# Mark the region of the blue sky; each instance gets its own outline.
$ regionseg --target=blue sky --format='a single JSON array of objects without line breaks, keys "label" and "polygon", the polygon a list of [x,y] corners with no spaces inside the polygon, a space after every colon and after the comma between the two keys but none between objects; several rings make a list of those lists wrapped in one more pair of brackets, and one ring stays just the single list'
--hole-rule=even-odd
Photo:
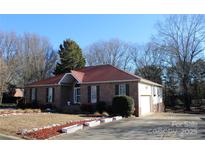
[{"label": "blue sky", "polygon": [[49,39],[53,45],[56,50],[61,42],[67,38],[70,38],[74,40],[79,44],[82,49],[86,47],[94,42],[102,40],[108,40],[114,38],[118,38],[124,41],[142,44],[147,42],[155,31],[155,25],[157,21],[164,19],[164,15],[0,15],[0,31],[12,31],[21,34],[25,32],[36,33]]}]

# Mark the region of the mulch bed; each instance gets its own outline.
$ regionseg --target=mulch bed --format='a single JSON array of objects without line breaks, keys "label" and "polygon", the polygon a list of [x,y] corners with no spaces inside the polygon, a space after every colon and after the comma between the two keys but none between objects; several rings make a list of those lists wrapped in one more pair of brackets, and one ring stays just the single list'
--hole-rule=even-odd
[{"label": "mulch bed", "polygon": [[78,124],[78,125],[83,124],[86,122],[93,121],[91,120],[82,120],[80,121],[76,121],[70,122],[66,124],[58,126],[53,127],[40,130],[28,133],[25,135],[23,136],[26,138],[37,139],[44,140],[42,139],[47,139],[60,134],[62,133],[61,130],[62,128]]}]

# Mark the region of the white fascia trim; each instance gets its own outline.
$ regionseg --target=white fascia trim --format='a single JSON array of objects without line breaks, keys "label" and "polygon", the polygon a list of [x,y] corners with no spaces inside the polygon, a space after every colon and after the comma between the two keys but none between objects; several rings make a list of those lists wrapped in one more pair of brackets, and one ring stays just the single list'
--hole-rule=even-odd
[{"label": "white fascia trim", "polygon": [[71,74],[69,73],[65,73],[64,75],[58,83],[60,85],[62,80],[66,77],[67,74]]},{"label": "white fascia trim", "polygon": [[62,78],[58,83],[60,85],[64,78],[68,75],[72,75],[73,78],[74,76],[75,81],[76,79],[78,83],[80,83],[78,79],[71,73],[65,73],[65,74]]},{"label": "white fascia trim", "polygon": [[156,86],[161,87],[163,87],[163,85],[153,82],[149,80],[143,79],[141,78],[139,82],[142,83],[143,83]]},{"label": "white fascia trim", "polygon": [[140,81],[138,79],[135,79],[131,80],[117,80],[103,81],[89,82],[83,82],[80,84],[92,84],[105,83],[114,83],[112,82],[116,83],[119,82],[117,83],[122,82],[127,82],[136,81]]}]

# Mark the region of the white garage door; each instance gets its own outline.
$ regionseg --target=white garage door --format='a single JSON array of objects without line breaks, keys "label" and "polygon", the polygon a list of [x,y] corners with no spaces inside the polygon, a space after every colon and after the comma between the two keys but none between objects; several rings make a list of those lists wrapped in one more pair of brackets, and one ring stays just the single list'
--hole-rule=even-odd
[{"label": "white garage door", "polygon": [[150,113],[151,109],[150,104],[150,96],[140,96],[140,100],[141,114],[142,115],[149,113]]}]

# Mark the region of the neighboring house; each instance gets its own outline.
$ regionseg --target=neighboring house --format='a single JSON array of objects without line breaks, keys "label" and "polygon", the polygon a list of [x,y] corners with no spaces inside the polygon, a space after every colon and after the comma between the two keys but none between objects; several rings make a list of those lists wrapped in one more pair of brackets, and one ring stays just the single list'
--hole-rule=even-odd
[{"label": "neighboring house", "polygon": [[24,101],[24,89],[22,88],[14,88],[13,90],[9,92],[5,92],[3,96],[3,100],[2,102],[7,104],[10,103],[18,103]]},{"label": "neighboring house", "polygon": [[21,98],[24,97],[24,89],[22,88],[16,88],[15,91],[14,95],[13,96],[13,97],[17,97]]},{"label": "neighboring house", "polygon": [[133,98],[135,102],[135,115],[138,116],[146,114],[152,112],[160,112],[164,109],[163,105],[162,96],[162,85],[144,79],[140,77],[126,72],[115,67],[111,65],[100,65],[96,66],[91,66],[80,69],[72,70],[71,73],[67,73],[55,76],[48,79],[35,82],[25,87],[25,96],[26,102],[36,101],[41,104],[46,104],[50,103],[54,105],[57,109],[71,108],[72,106],[76,106],[92,104],[93,105],[100,101],[105,101],[108,105],[112,105],[112,100],[115,95],[127,95]]}]

